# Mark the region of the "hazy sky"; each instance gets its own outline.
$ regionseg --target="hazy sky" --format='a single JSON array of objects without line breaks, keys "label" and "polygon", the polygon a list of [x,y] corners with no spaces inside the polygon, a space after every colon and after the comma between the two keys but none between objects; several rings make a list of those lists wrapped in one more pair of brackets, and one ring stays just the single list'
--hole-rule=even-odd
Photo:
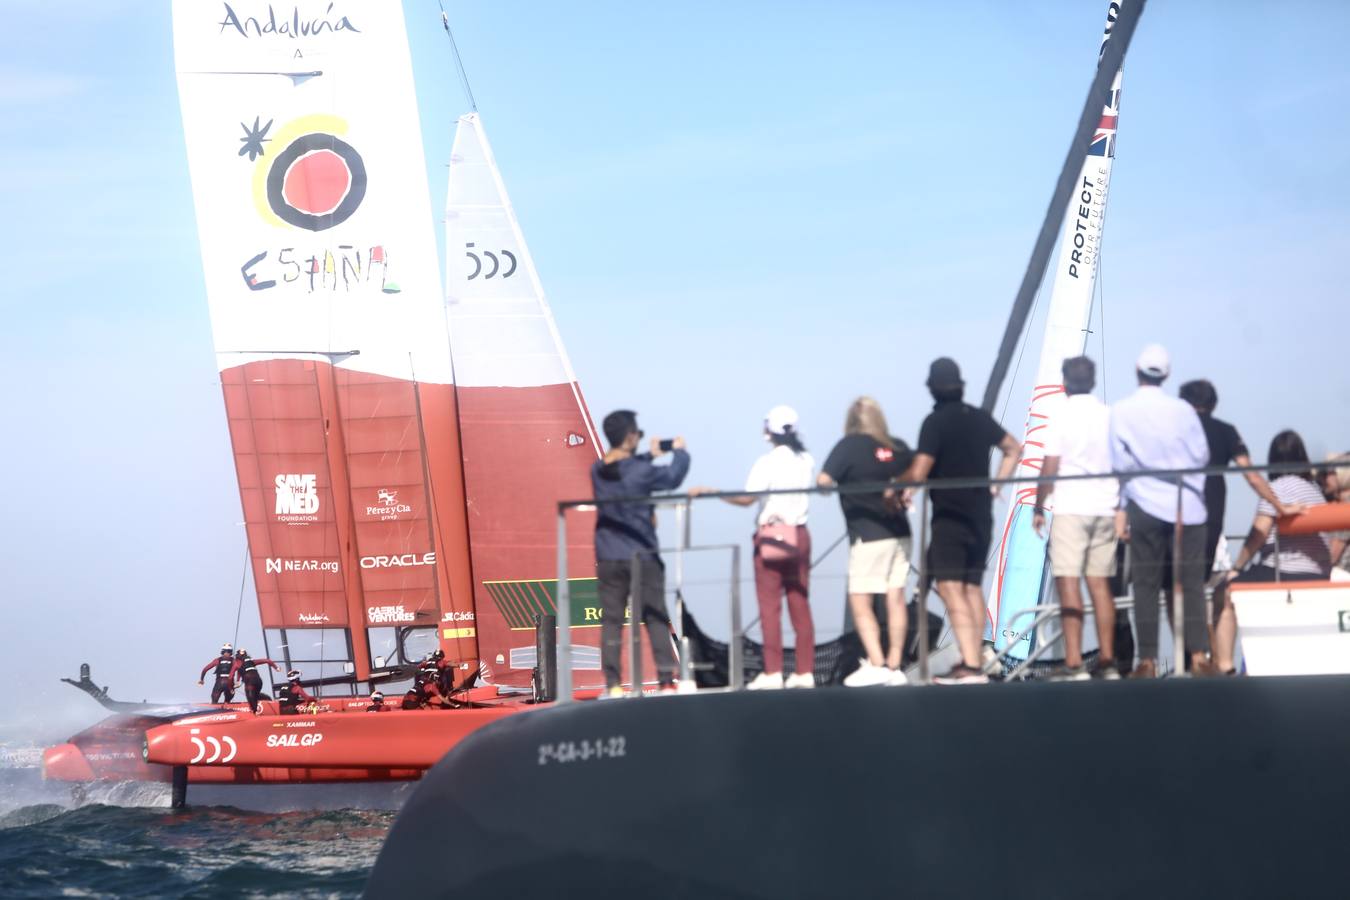
[{"label": "hazy sky", "polygon": [[[1034,3],[447,3],[487,132],[592,411],[636,407],[648,434],[683,432],[695,457],[691,482],[737,487],[758,452],[763,411],[782,401],[798,407],[808,445],[823,460],[855,395],[875,394],[898,434],[912,442],[930,403],[921,383],[932,356],[954,355],[978,398],[1093,69],[1106,2]],[[197,670],[234,631],[244,557],[239,503],[214,360],[174,76],[168,4],[129,0],[63,4],[0,0],[0,243],[8,260],[0,373],[7,413],[0,462],[14,477],[4,523],[0,680],[31,710],[37,698],[92,719],[98,710],[54,680],[85,660],[122,697],[194,698]],[[1345,287],[1350,148],[1341,111],[1350,80],[1343,47],[1350,11],[1344,3],[1152,2],[1129,54],[1102,263],[1105,327],[1088,350],[1103,363],[1108,400],[1128,390],[1134,353],[1151,339],[1172,347],[1176,382],[1205,375],[1220,388],[1220,415],[1238,424],[1259,460],[1275,431],[1297,427],[1317,454],[1350,448]],[[466,109],[434,0],[406,0],[434,206],[440,208],[454,118]],[[839,630],[842,552],[818,571],[815,605],[822,639]],[[752,528],[748,512],[717,504],[697,512],[699,540],[745,539]],[[817,501],[812,525],[820,548],[843,531],[836,503]],[[1020,432],[1034,343],[1003,421]],[[246,586],[239,641],[261,647],[251,584]],[[1254,498],[1235,483],[1228,527],[1243,528]],[[696,608],[721,620],[720,589],[702,588]]]}]

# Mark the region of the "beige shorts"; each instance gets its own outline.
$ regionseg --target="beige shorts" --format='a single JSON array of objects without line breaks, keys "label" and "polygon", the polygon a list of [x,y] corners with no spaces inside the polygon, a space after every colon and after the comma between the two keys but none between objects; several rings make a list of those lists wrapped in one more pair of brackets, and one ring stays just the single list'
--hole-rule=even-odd
[{"label": "beige shorts", "polygon": [[1116,573],[1116,549],[1118,540],[1114,530],[1114,516],[1084,516],[1064,514],[1054,516],[1051,523],[1049,552],[1053,576],[1059,577],[1110,577]]},{"label": "beige shorts", "polygon": [[848,593],[853,594],[871,594],[884,593],[889,589],[904,587],[910,568],[911,539],[907,537],[854,542],[850,545],[848,565]]}]

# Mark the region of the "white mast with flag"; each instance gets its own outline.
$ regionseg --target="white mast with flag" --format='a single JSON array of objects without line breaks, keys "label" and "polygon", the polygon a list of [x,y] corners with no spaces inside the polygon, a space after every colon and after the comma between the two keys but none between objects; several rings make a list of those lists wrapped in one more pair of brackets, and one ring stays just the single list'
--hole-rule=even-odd
[{"label": "white mast with flag", "polygon": [[[1064,359],[1082,354],[1086,343],[1114,153],[1122,74],[1117,71],[1098,127],[1092,139],[1077,186],[1066,211],[1045,331],[1025,428],[1024,454],[1014,475],[1033,478],[1041,472],[1043,460],[1041,436],[1065,400],[1060,367]],[[999,534],[993,589],[989,601],[989,626],[996,648],[1022,660],[1032,649],[1030,636],[1009,646],[1018,632],[1028,630],[1032,617],[1016,614],[1040,603],[1046,591],[1046,540],[1036,534],[1032,526],[1036,485],[1021,485],[1013,496],[1003,530]],[[1111,2],[1098,57],[1107,47],[1121,4]],[[1089,629],[1084,639],[1093,640]]]}]

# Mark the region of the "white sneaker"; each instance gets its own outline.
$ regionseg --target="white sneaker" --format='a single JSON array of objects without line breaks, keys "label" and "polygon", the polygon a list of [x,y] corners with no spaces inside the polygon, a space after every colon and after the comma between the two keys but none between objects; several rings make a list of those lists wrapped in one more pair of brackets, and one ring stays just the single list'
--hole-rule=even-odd
[{"label": "white sneaker", "polygon": [[887,684],[890,686],[902,686],[906,685],[910,682],[902,669],[896,669],[890,670],[891,674]]},{"label": "white sneaker", "polygon": [[983,645],[981,653],[982,664],[981,669],[986,674],[990,674],[1002,671],[1002,661],[994,649],[987,645]]},{"label": "white sneaker", "polygon": [[885,685],[889,683],[892,671],[884,665],[880,666],[873,665],[867,659],[861,659],[859,668],[844,679],[845,686],[854,687]]},{"label": "white sneaker", "polygon": [[771,690],[782,689],[784,686],[784,681],[781,672],[772,673],[762,672],[746,686],[746,690]]},{"label": "white sneaker", "polygon": [[813,673],[795,673],[786,677],[785,687],[791,689],[798,688],[813,688],[816,686]]}]

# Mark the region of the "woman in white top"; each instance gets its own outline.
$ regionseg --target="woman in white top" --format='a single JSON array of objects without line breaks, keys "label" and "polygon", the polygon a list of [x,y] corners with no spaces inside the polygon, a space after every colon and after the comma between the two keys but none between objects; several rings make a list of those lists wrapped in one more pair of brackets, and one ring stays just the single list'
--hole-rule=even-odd
[{"label": "woman in white top", "polygon": [[[765,497],[729,496],[722,499],[739,506],[759,505],[754,557],[754,568],[764,652],[764,671],[748,685],[748,689],[814,688],[814,627],[809,603],[810,535],[807,528],[808,494],[778,494]],[[778,405],[769,411],[764,422],[764,437],[774,446],[752,465],[745,487],[748,492],[810,487],[814,484],[814,460],[806,450],[797,432],[798,415],[791,407]],[[782,603],[785,594],[796,639],[795,673],[783,679]],[[709,488],[695,488],[690,494],[711,492]]]}]

